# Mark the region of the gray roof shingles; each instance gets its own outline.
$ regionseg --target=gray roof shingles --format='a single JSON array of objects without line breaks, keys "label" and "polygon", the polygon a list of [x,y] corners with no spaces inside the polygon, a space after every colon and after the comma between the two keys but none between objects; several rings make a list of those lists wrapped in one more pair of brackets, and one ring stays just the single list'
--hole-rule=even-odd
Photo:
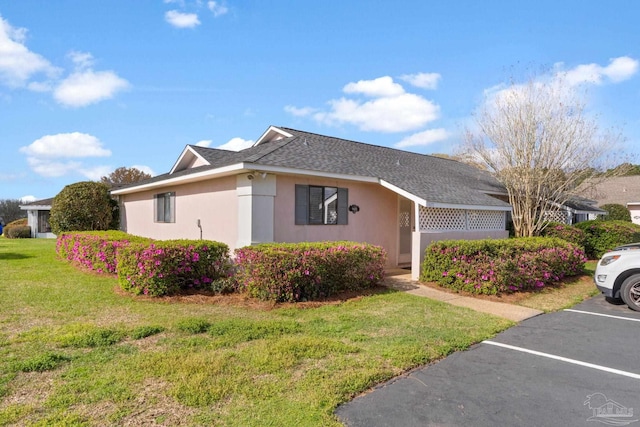
[{"label": "gray roof shingles", "polygon": [[160,181],[170,178],[244,162],[260,165],[348,175],[373,177],[381,179],[431,203],[458,205],[471,205],[497,207],[509,207],[507,203],[487,194],[506,194],[504,187],[491,175],[472,166],[451,160],[326,136],[287,128],[279,127],[294,136],[273,141],[265,141],[258,145],[238,152],[195,146],[190,147],[211,164],[209,165],[158,176],[136,184],[137,185]]}]

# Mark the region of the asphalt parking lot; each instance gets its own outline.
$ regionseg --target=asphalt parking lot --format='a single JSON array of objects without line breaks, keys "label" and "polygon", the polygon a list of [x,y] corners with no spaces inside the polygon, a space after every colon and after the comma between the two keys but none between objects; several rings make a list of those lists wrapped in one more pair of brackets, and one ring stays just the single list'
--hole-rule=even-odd
[{"label": "asphalt parking lot", "polygon": [[542,315],[529,319],[485,342],[478,344],[463,352],[454,353],[443,360],[390,381],[338,408],[336,414],[343,423],[350,427],[363,426],[553,426],[640,425],[640,317],[640,313],[629,310],[626,305],[611,305],[601,296],[597,296],[568,310]]}]

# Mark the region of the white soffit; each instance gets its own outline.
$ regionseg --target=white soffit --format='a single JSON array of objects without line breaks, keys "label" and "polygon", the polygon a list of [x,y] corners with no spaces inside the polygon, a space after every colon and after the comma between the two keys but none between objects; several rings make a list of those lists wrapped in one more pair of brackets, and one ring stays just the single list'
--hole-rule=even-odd
[{"label": "white soffit", "polygon": [[293,135],[281,129],[274,126],[270,126],[263,134],[253,145],[253,148],[261,143],[275,140],[292,137]]},{"label": "white soffit", "polygon": [[170,174],[186,169],[196,158],[200,159],[207,164],[210,163],[200,155],[189,145],[187,145],[172,168],[169,173]]},{"label": "white soffit", "polygon": [[380,179],[379,181],[382,186],[408,199],[414,201],[416,204],[427,207],[427,202],[423,199],[396,186],[384,180]]}]

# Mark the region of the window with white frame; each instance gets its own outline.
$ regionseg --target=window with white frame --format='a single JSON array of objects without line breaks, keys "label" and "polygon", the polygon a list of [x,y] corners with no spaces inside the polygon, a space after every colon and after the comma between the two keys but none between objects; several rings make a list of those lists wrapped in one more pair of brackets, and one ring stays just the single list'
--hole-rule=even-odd
[{"label": "window with white frame", "polygon": [[325,186],[295,185],[295,224],[300,225],[346,225],[348,222],[348,190],[344,188]]},{"label": "window with white frame", "polygon": [[175,223],[175,192],[165,192],[167,193],[156,194],[155,197],[155,221],[161,223]]}]

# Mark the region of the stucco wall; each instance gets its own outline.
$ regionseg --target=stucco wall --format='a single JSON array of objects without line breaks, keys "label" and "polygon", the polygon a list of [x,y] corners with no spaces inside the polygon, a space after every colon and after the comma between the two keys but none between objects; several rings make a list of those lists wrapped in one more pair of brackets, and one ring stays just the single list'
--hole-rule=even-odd
[{"label": "stucco wall", "polygon": [[[121,228],[131,234],[162,240],[173,239],[200,239],[200,230],[197,226],[197,219],[201,221],[203,239],[219,241],[227,244],[233,251],[237,241],[237,213],[236,176],[231,176],[217,179],[154,190],[120,196],[121,202]],[[154,196],[160,192],[175,191],[175,223],[155,223]]]},{"label": "stucco wall", "polygon": [[[398,219],[398,196],[376,183],[358,183],[350,181],[331,179],[308,177],[278,176],[274,210],[274,241],[281,242],[325,241],[346,240],[369,243],[382,246],[387,250],[389,266],[397,264]],[[339,187],[348,189],[348,205],[354,204],[360,206],[360,211],[355,214],[348,212],[348,225],[295,225],[295,184]]]}]

